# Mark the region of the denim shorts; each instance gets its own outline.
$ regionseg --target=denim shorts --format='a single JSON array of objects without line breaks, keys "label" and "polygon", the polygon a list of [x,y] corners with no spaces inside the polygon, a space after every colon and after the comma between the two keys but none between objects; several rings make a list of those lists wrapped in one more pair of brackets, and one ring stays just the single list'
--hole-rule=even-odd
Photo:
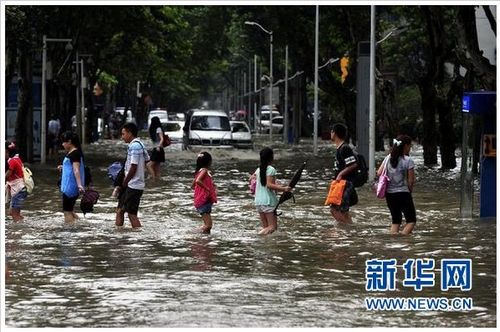
[{"label": "denim shorts", "polygon": [[256,208],[259,213],[274,213],[275,206],[263,205],[256,205]]},{"label": "denim shorts", "polygon": [[210,214],[212,211],[212,209],[213,203],[207,203],[198,208],[196,208],[197,212],[201,214],[200,215],[206,214]]},{"label": "denim shorts", "polygon": [[24,188],[13,197],[11,199],[10,204],[10,208],[13,209],[20,210],[24,201],[28,195],[26,189]]}]

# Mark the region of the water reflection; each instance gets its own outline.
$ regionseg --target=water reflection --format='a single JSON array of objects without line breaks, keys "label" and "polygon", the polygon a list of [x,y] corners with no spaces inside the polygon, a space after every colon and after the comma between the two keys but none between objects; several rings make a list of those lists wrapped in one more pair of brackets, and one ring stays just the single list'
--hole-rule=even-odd
[{"label": "water reflection", "polygon": [[[376,199],[368,188],[359,189],[359,205],[353,208],[353,225],[335,225],[324,202],[327,187],[332,176],[332,151],[329,145],[321,146],[319,158],[299,151],[311,151],[310,146],[288,149],[279,145],[274,149],[279,179],[288,180],[305,158],[309,158],[308,166],[295,190],[297,203],[284,203],[277,233],[264,237],[257,236],[260,222],[247,187],[248,174],[258,166],[258,153],[254,151],[214,151],[214,179],[219,189],[220,202],[213,208],[214,227],[210,236],[192,233],[202,222],[192,205],[191,184],[196,154],[184,151],[169,152],[167,164],[158,183],[148,182],[139,213],[144,228],[139,232],[131,232],[129,223],[121,230],[114,227],[115,200],[111,197],[112,186],[105,173],[107,165],[124,156],[126,145],[114,142],[87,147],[86,153],[92,164],[95,184],[102,197],[93,212],[73,225],[64,224],[56,185],[57,175],[55,168],[33,165],[37,186],[35,195],[26,201],[26,222],[19,224],[6,221],[6,252],[11,276],[6,282],[6,325],[18,327],[52,326],[57,327],[305,327],[409,326],[491,327],[496,325],[496,220],[466,220],[458,218],[459,199],[458,170],[444,172],[418,167],[414,197],[418,220],[414,236],[389,236],[390,216],[384,200]],[[365,261],[372,258],[396,258],[399,264],[410,258],[471,258],[473,262],[473,290],[474,310],[469,312],[369,312],[364,308],[365,288]],[[459,293],[441,294],[439,286],[416,296],[463,296]],[[414,292],[399,287],[394,294],[376,294],[380,296],[415,296]],[[421,150],[413,151],[416,164],[422,164]]]}]

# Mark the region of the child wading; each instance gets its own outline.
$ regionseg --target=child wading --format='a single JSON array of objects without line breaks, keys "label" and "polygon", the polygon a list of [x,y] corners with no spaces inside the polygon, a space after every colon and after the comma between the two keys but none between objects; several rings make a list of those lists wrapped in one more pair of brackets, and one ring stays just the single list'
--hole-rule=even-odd
[{"label": "child wading", "polygon": [[28,194],[25,186],[24,177],[23,164],[17,152],[17,149],[14,143],[6,141],[5,146],[5,157],[7,162],[6,169],[6,176],[5,174],[7,196],[10,198],[10,208],[9,213],[12,217],[14,222],[21,222],[24,218],[21,214],[21,208]]},{"label": "child wading", "polygon": [[213,225],[211,215],[212,208],[213,204],[217,202],[217,197],[216,188],[213,182],[210,170],[212,163],[212,156],[207,152],[202,152],[197,156],[196,169],[192,186],[194,190],[194,205],[197,211],[202,217],[204,224],[199,230],[203,233],[209,234]]},{"label": "child wading", "polygon": [[347,180],[344,192],[345,198],[341,205],[331,205],[330,212],[335,220],[342,223],[352,223],[352,219],[349,212],[350,206],[356,205],[358,202],[358,197],[353,182],[358,165],[353,150],[346,141],[348,132],[346,126],[340,123],[333,126],[331,132],[331,141],[336,145],[336,160],[337,168],[335,180]]},{"label": "child wading", "polygon": [[260,165],[252,176],[256,177],[255,205],[257,210],[259,213],[262,224],[262,228],[258,233],[264,235],[269,234],[277,230],[277,217],[274,213],[274,210],[278,202],[278,201],[275,191],[280,191],[282,192],[291,191],[290,187],[276,184],[276,169],[271,164],[274,158],[272,149],[267,147],[260,151]]},{"label": "child wading", "polygon": [[[406,135],[399,135],[393,142],[392,150],[390,154],[389,161],[386,165],[387,169],[387,175],[390,179],[385,196],[387,204],[392,217],[391,234],[399,234],[402,222],[402,215],[404,214],[406,222],[405,226],[401,229],[401,234],[407,235],[413,231],[416,223],[416,212],[412,197],[412,193],[415,182],[415,163],[409,155],[412,143],[410,137]],[[384,166],[382,163],[377,172],[377,176],[381,176]]]}]

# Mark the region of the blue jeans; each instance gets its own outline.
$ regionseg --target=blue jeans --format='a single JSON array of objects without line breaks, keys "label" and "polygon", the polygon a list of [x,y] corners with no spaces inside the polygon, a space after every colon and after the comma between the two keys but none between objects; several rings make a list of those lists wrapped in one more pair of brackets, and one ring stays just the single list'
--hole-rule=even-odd
[{"label": "blue jeans", "polygon": [[28,194],[25,188],[23,189],[13,197],[11,198],[10,207],[12,209],[20,210],[22,206],[22,204],[26,198]]},{"label": "blue jeans", "polygon": [[200,215],[206,214],[210,214],[212,210],[213,203],[207,203],[196,209],[199,214],[200,212]]}]

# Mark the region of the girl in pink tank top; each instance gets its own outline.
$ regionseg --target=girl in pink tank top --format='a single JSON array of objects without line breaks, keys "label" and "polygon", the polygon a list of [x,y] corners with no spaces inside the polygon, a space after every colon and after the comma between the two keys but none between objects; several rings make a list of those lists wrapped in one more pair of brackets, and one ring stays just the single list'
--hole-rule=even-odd
[{"label": "girl in pink tank top", "polygon": [[197,156],[196,169],[192,186],[194,190],[194,206],[198,212],[202,217],[204,224],[200,229],[201,232],[209,234],[213,225],[211,215],[212,205],[217,202],[217,192],[210,172],[210,168],[212,163],[212,156],[207,152],[202,152]]}]

